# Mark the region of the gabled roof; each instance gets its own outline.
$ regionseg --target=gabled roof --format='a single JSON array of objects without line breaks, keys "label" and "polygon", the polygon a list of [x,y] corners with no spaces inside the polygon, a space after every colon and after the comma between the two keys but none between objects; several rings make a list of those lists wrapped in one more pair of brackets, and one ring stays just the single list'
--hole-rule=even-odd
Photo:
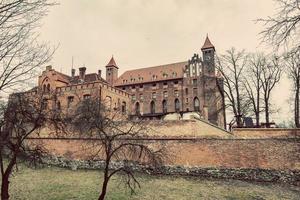
[{"label": "gabled roof", "polygon": [[115,61],[113,55],[109,62],[106,66],[106,67],[110,67],[114,66],[114,67],[118,68],[118,67]]},{"label": "gabled roof", "polygon": [[211,48],[215,49],[214,45],[212,44],[208,36],[208,34],[206,38],[206,39],[203,46],[202,46],[201,50],[203,50]]},{"label": "gabled roof", "polygon": [[181,62],[163,65],[152,67],[130,70],[123,73],[117,80],[115,84],[115,86],[129,85],[142,83],[149,82],[154,82],[174,79],[183,78],[183,75],[185,67],[188,63],[187,61],[183,61],[185,62]]}]

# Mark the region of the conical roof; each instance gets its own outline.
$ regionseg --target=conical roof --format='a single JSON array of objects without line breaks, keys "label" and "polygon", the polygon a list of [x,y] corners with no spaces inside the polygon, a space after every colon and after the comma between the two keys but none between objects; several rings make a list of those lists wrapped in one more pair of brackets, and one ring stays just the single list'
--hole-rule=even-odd
[{"label": "conical roof", "polygon": [[203,46],[202,46],[201,50],[212,48],[215,49],[214,45],[212,44],[208,36],[208,34],[206,38],[206,39]]},{"label": "conical roof", "polygon": [[107,67],[112,67],[113,66],[118,68],[117,64],[116,63],[113,56],[112,57],[109,62],[106,66]]}]

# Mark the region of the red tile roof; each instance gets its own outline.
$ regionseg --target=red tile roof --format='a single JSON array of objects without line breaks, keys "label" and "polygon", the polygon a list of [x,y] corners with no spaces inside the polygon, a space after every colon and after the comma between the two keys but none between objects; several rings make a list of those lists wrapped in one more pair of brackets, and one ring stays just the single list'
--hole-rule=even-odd
[{"label": "red tile roof", "polygon": [[152,67],[130,70],[123,73],[117,80],[115,84],[115,86],[127,85],[143,83],[148,82],[153,82],[165,80],[169,80],[174,79],[183,78],[183,74],[185,66],[189,63],[186,60],[185,62],[181,62],[163,65]]},{"label": "red tile roof", "polygon": [[201,49],[202,50],[211,48],[215,49],[214,45],[212,44],[208,37],[208,34],[205,41],[205,42]]}]

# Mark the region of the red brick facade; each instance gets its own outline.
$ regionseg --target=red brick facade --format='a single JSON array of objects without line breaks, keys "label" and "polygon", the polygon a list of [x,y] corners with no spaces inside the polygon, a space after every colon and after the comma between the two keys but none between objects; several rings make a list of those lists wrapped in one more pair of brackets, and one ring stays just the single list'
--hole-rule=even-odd
[{"label": "red brick facade", "polygon": [[118,69],[119,69],[113,57],[106,66],[106,79],[101,78],[101,70],[96,73],[86,74],[86,67],[79,68],[79,75],[75,75],[75,69],[72,69],[71,77],[56,71],[49,65],[39,78],[38,90],[46,92],[54,91],[55,95],[47,99],[49,106],[55,106],[68,112],[73,109],[73,105],[85,98],[96,97],[106,101],[110,108],[115,109],[122,109],[129,115],[150,118],[161,118],[170,113],[177,113],[181,115],[186,112],[196,112],[205,119],[224,128],[224,108],[222,96],[223,84],[221,78],[216,75],[215,70],[215,48],[207,37],[202,49],[202,59],[198,54],[194,54],[190,60],[182,62],[158,66],[127,71],[118,77]]}]

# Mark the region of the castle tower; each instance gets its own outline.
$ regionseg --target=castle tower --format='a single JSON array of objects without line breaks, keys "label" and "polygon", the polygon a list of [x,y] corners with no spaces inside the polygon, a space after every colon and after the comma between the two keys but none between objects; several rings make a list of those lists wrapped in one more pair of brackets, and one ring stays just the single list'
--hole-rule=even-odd
[{"label": "castle tower", "polygon": [[115,61],[113,57],[113,55],[109,62],[106,66],[106,80],[110,85],[114,85],[114,84],[118,77],[118,66],[117,66]]},{"label": "castle tower", "polygon": [[215,76],[215,48],[213,44],[211,42],[208,36],[208,34],[204,43],[204,44],[201,49],[203,56],[203,65],[204,63],[203,71],[204,75],[213,76]]}]

